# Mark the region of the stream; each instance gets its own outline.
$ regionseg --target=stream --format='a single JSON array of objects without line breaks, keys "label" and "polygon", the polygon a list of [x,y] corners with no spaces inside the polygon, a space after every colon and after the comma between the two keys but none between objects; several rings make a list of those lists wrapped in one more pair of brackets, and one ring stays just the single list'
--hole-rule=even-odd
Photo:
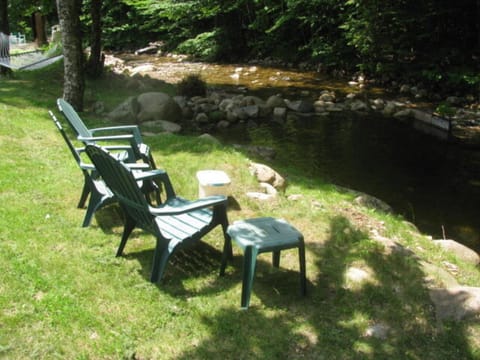
[{"label": "stream", "polygon": [[[299,171],[311,177],[318,177],[332,183],[372,195],[383,200],[407,220],[415,224],[419,230],[436,238],[454,239],[480,253],[480,150],[448,143],[426,134],[413,130],[411,125],[373,113],[355,115],[342,112],[323,116],[301,117],[289,120],[283,125],[270,122],[257,127],[232,130],[216,135],[231,143],[244,142],[275,147],[277,154],[276,161],[295,164]],[[312,72],[255,65],[227,65],[185,62],[179,59],[150,55],[121,57],[129,67],[151,65],[149,76],[174,84],[188,74],[199,74],[210,86],[247,91],[265,98],[269,95],[279,93],[293,100],[303,96],[317,96],[323,90],[332,90],[344,94],[355,91],[344,81],[324,78],[316,72]],[[370,96],[387,97],[380,89],[369,89]]]}]

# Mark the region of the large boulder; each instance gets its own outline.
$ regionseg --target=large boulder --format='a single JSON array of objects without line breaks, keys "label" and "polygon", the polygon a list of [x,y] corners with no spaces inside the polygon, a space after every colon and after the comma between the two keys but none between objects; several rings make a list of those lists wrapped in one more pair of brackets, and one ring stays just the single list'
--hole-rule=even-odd
[{"label": "large boulder", "polygon": [[172,122],[179,122],[182,117],[182,110],[175,100],[167,94],[160,92],[150,92],[141,94],[136,98],[140,108],[140,110],[137,115],[137,121],[142,122],[147,121],[164,120]]},{"label": "large boulder", "polygon": [[182,118],[182,109],[174,99],[167,94],[160,92],[147,92],[135,97],[130,97],[118,106],[107,115],[113,122],[128,123],[139,123],[162,120],[172,122],[179,122]]},{"label": "large boulder", "polygon": [[266,102],[266,106],[272,109],[276,108],[277,107],[281,107],[285,108],[287,107],[286,103],[282,97],[278,95],[273,95],[269,97]]},{"label": "large boulder", "polygon": [[449,252],[451,252],[463,261],[470,263],[477,266],[480,262],[480,256],[473,250],[464,245],[457,242],[453,240],[447,239],[442,240],[435,240],[435,244],[436,244],[444,249]]},{"label": "large boulder", "polygon": [[458,287],[446,288],[438,288],[430,289],[430,297],[435,307],[436,315],[438,320],[449,320],[458,321],[466,319],[478,317],[480,313],[480,288],[464,286],[456,286]]},{"label": "large boulder", "polygon": [[284,178],[274,170],[266,165],[252,162],[249,167],[251,172],[257,179],[261,183],[267,183],[271,185],[278,190],[284,191],[286,187],[286,182]]},{"label": "large boulder", "polygon": [[139,105],[136,97],[130,97],[127,99],[113,110],[106,116],[114,122],[125,123],[137,123],[137,115],[139,111]]}]

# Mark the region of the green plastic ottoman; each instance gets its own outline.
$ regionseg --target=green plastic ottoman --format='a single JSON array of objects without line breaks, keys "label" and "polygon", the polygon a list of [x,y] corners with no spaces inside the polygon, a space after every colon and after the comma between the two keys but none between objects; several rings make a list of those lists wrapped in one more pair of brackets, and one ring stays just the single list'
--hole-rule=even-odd
[{"label": "green plastic ottoman", "polygon": [[[261,253],[272,252],[272,258],[273,266],[279,267],[280,257],[280,251],[293,248],[298,248],[300,271],[300,285],[301,295],[306,295],[306,277],[305,254],[304,239],[302,234],[285,220],[268,217],[257,218],[237,221],[228,227],[227,233],[230,237],[229,241],[233,240],[244,251],[243,275],[243,279],[241,301],[241,307],[245,309],[249,307],[250,298],[256,266],[257,255]],[[229,244],[225,249],[222,260],[220,275],[224,275],[228,257],[227,250],[232,248]]]}]

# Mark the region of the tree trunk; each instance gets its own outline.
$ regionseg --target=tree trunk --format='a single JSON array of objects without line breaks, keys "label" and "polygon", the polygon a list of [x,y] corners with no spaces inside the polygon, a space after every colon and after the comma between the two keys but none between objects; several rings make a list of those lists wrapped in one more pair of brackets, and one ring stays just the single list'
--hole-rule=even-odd
[{"label": "tree trunk", "polygon": [[37,46],[42,46],[46,44],[47,42],[45,30],[45,21],[43,15],[39,12],[35,12],[34,17],[34,22],[36,38],[35,39]]},{"label": "tree trunk", "polygon": [[0,0],[0,31],[6,34],[10,33],[9,29],[8,12],[8,0]]},{"label": "tree trunk", "polygon": [[91,35],[91,45],[90,43],[91,51],[90,56],[87,65],[87,71],[90,76],[94,78],[98,78],[102,74],[104,62],[104,57],[101,51],[101,33],[102,29],[101,20],[101,14],[102,0],[91,0],[91,16],[92,20]]},{"label": "tree trunk", "polygon": [[64,57],[64,79],[63,98],[67,101],[78,111],[83,111],[83,102],[85,82],[84,75],[83,56],[79,17],[81,6],[81,0],[57,0],[58,16],[61,29]]}]

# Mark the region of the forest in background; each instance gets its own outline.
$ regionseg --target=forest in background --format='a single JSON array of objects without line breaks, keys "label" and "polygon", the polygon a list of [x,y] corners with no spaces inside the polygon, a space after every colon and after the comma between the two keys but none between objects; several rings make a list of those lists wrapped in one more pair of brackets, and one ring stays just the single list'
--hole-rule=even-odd
[{"label": "forest in background", "polygon": [[[405,81],[440,92],[470,94],[478,98],[480,91],[480,0],[458,0],[454,2],[445,0],[405,0],[389,1],[367,0],[172,0],[102,0],[102,45],[105,50],[135,50],[153,41],[163,41],[165,51],[184,53],[203,61],[239,62],[254,59],[272,59],[285,64],[308,65],[317,70],[348,76],[359,73],[385,84],[394,81]],[[55,2],[32,0],[20,5],[9,4],[10,31],[32,32],[30,24],[34,12],[42,11],[48,25],[56,23]],[[85,44],[89,44],[91,20],[90,9],[95,0],[83,0],[81,17]]]}]

